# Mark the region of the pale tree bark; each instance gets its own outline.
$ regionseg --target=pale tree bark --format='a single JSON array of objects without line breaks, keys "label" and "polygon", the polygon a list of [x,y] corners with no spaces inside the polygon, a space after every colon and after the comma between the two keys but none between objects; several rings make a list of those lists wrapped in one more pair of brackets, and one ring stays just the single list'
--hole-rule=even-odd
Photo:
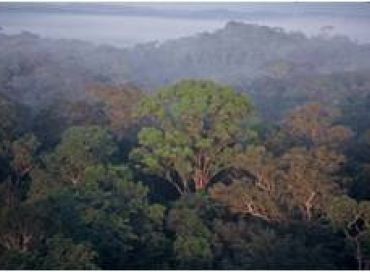
[{"label": "pale tree bark", "polygon": [[313,201],[316,195],[316,192],[311,192],[311,193],[307,200],[305,201],[304,206],[304,207],[306,218],[309,222],[312,218],[312,215]]},{"label": "pale tree bark", "polygon": [[358,270],[362,270],[363,269],[363,265],[362,254],[360,240],[359,242],[358,236],[354,239],[356,250],[356,257],[358,266]]}]

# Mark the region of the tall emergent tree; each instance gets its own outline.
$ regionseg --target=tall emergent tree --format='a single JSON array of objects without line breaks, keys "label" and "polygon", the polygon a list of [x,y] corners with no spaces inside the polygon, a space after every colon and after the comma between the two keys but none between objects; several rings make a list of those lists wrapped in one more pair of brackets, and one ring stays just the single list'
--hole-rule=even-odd
[{"label": "tall emergent tree", "polygon": [[209,192],[212,199],[228,207],[231,212],[256,217],[268,221],[282,219],[283,215],[279,204],[282,191],[284,187],[279,178],[280,170],[277,163],[277,159],[272,156],[263,146],[257,146],[253,145],[246,148],[244,152],[235,157],[234,167],[240,171],[236,171],[238,175],[234,178],[232,183],[227,185],[221,182],[216,184],[210,188]]},{"label": "tall emergent tree", "polygon": [[340,112],[334,108],[326,107],[318,103],[308,103],[297,108],[291,112],[283,122],[283,126],[277,139],[282,135],[283,141],[279,143],[282,146],[287,145],[287,151],[281,157],[281,166],[284,170],[283,180],[285,181],[289,202],[298,209],[307,220],[311,220],[315,214],[321,214],[325,209],[328,199],[339,192],[339,185],[345,181],[344,176],[339,174],[342,167],[346,159],[343,153],[342,148],[353,134],[350,129],[337,123]]},{"label": "tall emergent tree", "polygon": [[139,146],[131,152],[131,158],[140,163],[145,169],[162,177],[174,185],[181,195],[194,189],[198,190],[206,187],[208,183],[220,173],[231,166],[232,160],[239,151],[241,145],[253,136],[247,125],[252,116],[252,106],[248,98],[241,94],[236,93],[232,88],[222,86],[210,81],[200,80],[183,80],[176,84],[161,90],[153,96],[143,100],[138,113],[143,117],[148,116],[154,119],[152,127],[145,127],[138,133]]}]

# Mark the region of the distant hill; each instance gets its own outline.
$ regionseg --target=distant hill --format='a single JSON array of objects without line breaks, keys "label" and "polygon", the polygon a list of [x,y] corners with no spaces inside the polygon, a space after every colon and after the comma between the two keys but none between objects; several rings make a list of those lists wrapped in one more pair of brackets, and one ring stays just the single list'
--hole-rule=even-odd
[{"label": "distant hill", "polygon": [[[129,49],[118,49],[111,46],[96,46],[86,42],[71,40],[58,40],[44,39],[30,33],[11,35],[0,34],[0,92],[30,105],[44,106],[56,98],[70,99],[74,100],[84,98],[84,91],[88,85],[105,83],[115,85],[131,83],[148,91],[183,78],[206,78],[232,85],[241,90],[248,90],[262,80],[271,79],[283,81],[288,78],[310,77],[340,73],[370,70],[370,45],[360,45],[344,37],[329,37],[324,35],[310,38],[298,32],[287,32],[281,29],[234,22],[229,22],[225,27],[212,33],[202,33],[198,35],[169,41],[159,44],[153,43],[141,44]],[[255,88],[262,92],[262,88]],[[255,96],[256,92],[249,92]]]},{"label": "distant hill", "polygon": [[344,37],[338,36],[329,38],[324,36],[309,38],[299,32],[288,33],[279,28],[273,28],[234,22],[229,22],[224,28],[212,33],[203,33],[199,35],[166,42],[158,46],[153,45],[140,45],[126,52],[130,61],[130,65],[134,81],[151,86],[156,86],[169,83],[179,78],[192,77],[209,78],[235,85],[242,85],[253,79],[264,76],[281,77],[289,74],[326,73],[357,70],[370,67],[370,45],[359,45]]}]

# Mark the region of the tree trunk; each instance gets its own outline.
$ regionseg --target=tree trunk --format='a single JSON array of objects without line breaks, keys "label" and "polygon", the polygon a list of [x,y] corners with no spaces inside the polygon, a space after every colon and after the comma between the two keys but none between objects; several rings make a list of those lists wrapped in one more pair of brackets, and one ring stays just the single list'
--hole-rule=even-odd
[{"label": "tree trunk", "polygon": [[358,265],[358,270],[362,270],[363,266],[362,261],[363,263],[362,258],[361,247],[360,243],[358,239],[358,237],[357,237],[353,240],[355,241],[356,251],[356,257]]},{"label": "tree trunk", "polygon": [[305,210],[306,220],[309,221],[312,219],[312,209],[313,205],[312,202],[314,199],[316,195],[316,193],[315,192],[311,192],[311,194],[309,198],[308,198],[304,204]]},{"label": "tree trunk", "polygon": [[193,179],[196,191],[205,188],[210,178],[209,176],[208,169],[209,160],[205,154],[201,153],[196,156],[195,165],[196,165]]},{"label": "tree trunk", "polygon": [[209,178],[207,174],[204,171],[197,169],[195,172],[194,178],[193,178],[196,190],[199,190],[205,188],[209,180]]}]

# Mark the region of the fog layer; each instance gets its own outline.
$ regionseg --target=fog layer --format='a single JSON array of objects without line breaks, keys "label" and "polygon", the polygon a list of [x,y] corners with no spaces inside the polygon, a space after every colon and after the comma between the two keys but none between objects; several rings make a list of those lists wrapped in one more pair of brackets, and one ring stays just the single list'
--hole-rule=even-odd
[{"label": "fog layer", "polygon": [[272,26],[282,27],[288,30],[301,31],[308,35],[316,35],[324,32],[329,35],[340,34],[362,43],[370,43],[370,17],[365,14],[370,14],[369,5],[360,3],[328,5],[323,3],[315,4],[262,4],[211,4],[207,5],[187,4],[176,5],[146,4],[118,4],[114,5],[102,4],[85,5],[81,4],[0,4],[0,23],[5,33],[12,34],[28,31],[41,35],[42,37],[85,40],[98,44],[107,44],[121,47],[125,47],[149,41],[162,41],[187,36],[206,31],[212,31],[223,26],[228,20],[236,20],[249,23]]}]

